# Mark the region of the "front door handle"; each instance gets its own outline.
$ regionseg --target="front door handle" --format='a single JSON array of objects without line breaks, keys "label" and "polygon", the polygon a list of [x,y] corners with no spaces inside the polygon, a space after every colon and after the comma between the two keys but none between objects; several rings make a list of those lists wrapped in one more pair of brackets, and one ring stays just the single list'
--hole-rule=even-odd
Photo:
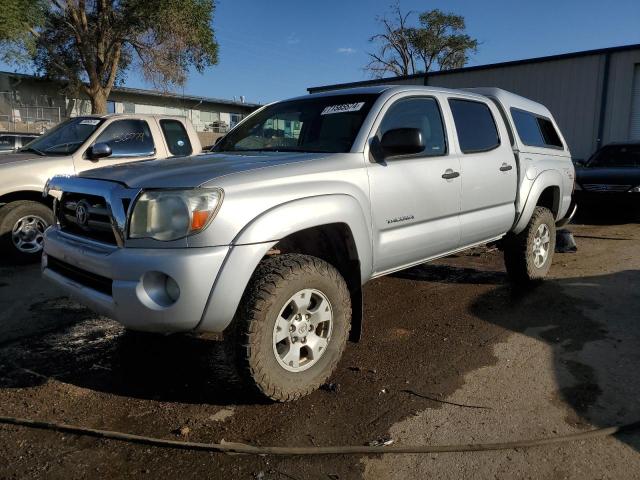
[{"label": "front door handle", "polygon": [[504,162],[500,168],[500,171],[504,171],[503,172],[511,170],[513,167],[505,162],[505,164]]},{"label": "front door handle", "polygon": [[442,176],[442,178],[448,180],[456,178],[460,176],[460,173],[455,171],[451,169],[447,169]]}]

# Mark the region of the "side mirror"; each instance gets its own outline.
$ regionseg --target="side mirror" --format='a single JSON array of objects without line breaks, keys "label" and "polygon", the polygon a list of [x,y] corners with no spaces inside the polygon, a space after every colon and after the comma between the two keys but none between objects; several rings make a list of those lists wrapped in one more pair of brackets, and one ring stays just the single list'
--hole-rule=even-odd
[{"label": "side mirror", "polygon": [[403,155],[407,155],[419,153],[423,151],[425,147],[420,129],[412,128],[400,128],[387,131],[383,136],[381,140],[380,145],[386,156]]},{"label": "side mirror", "polygon": [[108,143],[96,143],[90,148],[89,155],[92,160],[98,160],[98,159],[110,156],[112,154],[112,150]]}]

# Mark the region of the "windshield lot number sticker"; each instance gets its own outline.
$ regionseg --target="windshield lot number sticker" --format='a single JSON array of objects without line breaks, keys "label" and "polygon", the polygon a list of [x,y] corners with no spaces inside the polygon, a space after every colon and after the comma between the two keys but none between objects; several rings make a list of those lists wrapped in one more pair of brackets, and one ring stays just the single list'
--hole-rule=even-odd
[{"label": "windshield lot number sticker", "polygon": [[325,115],[339,113],[358,111],[364,106],[364,102],[360,102],[356,103],[352,103],[344,104],[329,106],[325,107],[321,114],[321,115]]},{"label": "windshield lot number sticker", "polygon": [[100,120],[98,119],[85,119],[80,122],[80,125],[92,125],[94,126],[99,124]]}]

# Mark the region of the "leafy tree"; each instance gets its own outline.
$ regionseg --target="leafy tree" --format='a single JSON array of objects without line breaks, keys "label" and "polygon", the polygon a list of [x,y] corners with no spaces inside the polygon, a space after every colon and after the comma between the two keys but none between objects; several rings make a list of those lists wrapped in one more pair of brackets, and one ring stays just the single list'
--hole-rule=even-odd
[{"label": "leafy tree", "polygon": [[464,17],[436,9],[419,14],[420,27],[409,30],[409,38],[416,54],[422,60],[424,71],[428,73],[436,63],[439,70],[444,70],[463,67],[469,61],[469,52],[477,52],[478,42],[467,34],[463,33],[466,28]]},{"label": "leafy tree", "polygon": [[211,24],[215,8],[214,0],[2,0],[11,6],[0,14],[0,48],[3,52],[4,60],[17,61],[30,58],[39,72],[49,77],[66,82],[70,91],[85,93],[90,99],[93,113],[106,113],[108,96],[114,84],[123,80],[126,72],[132,69],[139,70],[145,79],[157,87],[165,89],[183,85],[191,68],[201,72],[208,66],[216,64],[218,59],[218,47]]},{"label": "leafy tree", "polygon": [[436,9],[419,14],[419,27],[409,26],[409,19],[413,12],[403,14],[398,3],[393,8],[391,18],[383,17],[378,19],[384,31],[369,38],[371,43],[378,44],[378,52],[369,54],[371,60],[365,68],[376,78],[383,78],[386,74],[405,75],[431,71],[435,69],[444,70],[463,67],[468,61],[470,53],[477,52],[478,41],[465,33],[466,27],[464,17]]},{"label": "leafy tree", "polygon": [[44,23],[44,12],[43,5],[40,0],[3,0],[0,10],[0,60],[6,63],[16,62],[21,63],[28,61],[35,54],[37,34],[36,29],[41,28]]}]

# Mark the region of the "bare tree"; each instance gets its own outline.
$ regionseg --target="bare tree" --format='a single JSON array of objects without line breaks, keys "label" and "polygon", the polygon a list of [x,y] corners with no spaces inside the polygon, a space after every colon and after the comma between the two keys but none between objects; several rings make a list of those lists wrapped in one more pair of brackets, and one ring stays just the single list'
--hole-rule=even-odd
[{"label": "bare tree", "polygon": [[466,28],[464,17],[436,9],[424,12],[419,15],[419,27],[409,26],[409,19],[414,12],[403,13],[398,3],[392,7],[392,16],[377,18],[383,28],[382,33],[372,36],[369,41],[378,45],[378,52],[369,54],[370,61],[365,68],[375,78],[381,78],[388,74],[399,76],[431,71],[435,69],[444,70],[462,67],[468,62],[470,54],[477,51],[478,41],[464,32]]},{"label": "bare tree", "polygon": [[397,2],[392,8],[393,17],[378,17],[377,19],[383,28],[383,32],[372,36],[368,41],[379,44],[378,53],[369,53],[370,61],[365,68],[376,78],[381,78],[388,73],[396,75],[407,75],[415,73],[415,54],[410,39],[410,30],[407,26],[407,20],[413,12],[402,13],[400,6]]}]

